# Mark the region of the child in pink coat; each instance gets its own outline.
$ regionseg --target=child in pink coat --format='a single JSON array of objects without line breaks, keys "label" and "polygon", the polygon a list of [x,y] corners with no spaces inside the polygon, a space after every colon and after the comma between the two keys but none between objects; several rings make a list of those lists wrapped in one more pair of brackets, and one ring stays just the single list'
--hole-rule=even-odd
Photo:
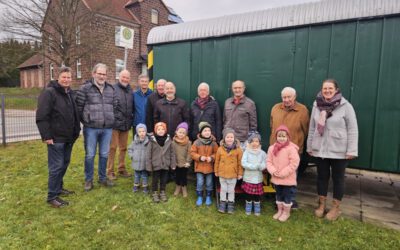
[{"label": "child in pink coat", "polygon": [[284,125],[282,125],[277,128],[276,133],[277,141],[269,147],[267,155],[267,169],[271,176],[271,181],[274,185],[276,192],[276,203],[279,211],[272,217],[282,222],[286,221],[290,216],[290,212],[292,204],[292,199],[295,193],[297,184],[296,179],[296,171],[300,160],[298,152],[298,146],[290,141],[290,136],[288,128]]}]

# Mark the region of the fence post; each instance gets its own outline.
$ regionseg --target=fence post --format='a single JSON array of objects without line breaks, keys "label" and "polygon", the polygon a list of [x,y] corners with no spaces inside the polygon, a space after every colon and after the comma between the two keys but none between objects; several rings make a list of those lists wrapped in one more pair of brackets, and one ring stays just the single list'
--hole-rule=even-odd
[{"label": "fence post", "polygon": [[2,124],[1,122],[2,132],[2,142],[3,146],[6,146],[6,131],[5,114],[5,95],[3,94],[1,94],[1,118]]}]

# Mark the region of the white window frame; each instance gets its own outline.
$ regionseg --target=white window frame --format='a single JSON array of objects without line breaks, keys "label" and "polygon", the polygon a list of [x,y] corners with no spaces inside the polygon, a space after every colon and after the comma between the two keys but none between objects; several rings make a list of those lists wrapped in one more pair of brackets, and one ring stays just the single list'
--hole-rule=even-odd
[{"label": "white window frame", "polygon": [[155,9],[151,9],[151,23],[154,24],[158,25],[159,23],[159,11]]},{"label": "white window frame", "polygon": [[116,66],[115,70],[116,68],[115,72],[116,74],[115,79],[118,79],[119,81],[119,74],[123,69],[124,71],[125,67],[124,60],[122,59],[116,59],[115,62],[115,68]]},{"label": "white window frame", "polygon": [[50,76],[50,80],[54,80],[54,68],[53,63],[50,63],[49,66]]},{"label": "white window frame", "polygon": [[52,52],[52,43],[53,39],[52,36],[49,35],[48,40],[48,51],[51,52]]},{"label": "white window frame", "polygon": [[81,79],[82,78],[81,65],[82,65],[81,62],[81,58],[79,58],[78,60],[77,58],[76,65],[76,75],[77,79]]},{"label": "white window frame", "polygon": [[77,26],[76,27],[76,44],[79,45],[81,44],[81,36],[80,25],[79,25]]}]

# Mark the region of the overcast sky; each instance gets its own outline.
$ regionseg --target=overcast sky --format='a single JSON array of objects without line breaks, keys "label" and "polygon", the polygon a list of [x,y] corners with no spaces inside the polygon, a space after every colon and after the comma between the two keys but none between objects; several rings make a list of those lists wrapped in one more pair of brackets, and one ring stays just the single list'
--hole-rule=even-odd
[{"label": "overcast sky", "polygon": [[283,6],[288,5],[298,4],[306,2],[314,2],[320,0],[246,0],[248,1],[240,0],[163,0],[167,6],[172,7],[175,11],[185,22],[202,19],[247,12]]}]

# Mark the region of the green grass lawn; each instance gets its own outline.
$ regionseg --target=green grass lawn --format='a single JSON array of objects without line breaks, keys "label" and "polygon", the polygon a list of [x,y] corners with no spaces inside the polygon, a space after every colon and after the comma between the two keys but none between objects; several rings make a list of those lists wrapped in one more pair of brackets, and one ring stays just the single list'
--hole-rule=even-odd
[{"label": "green grass lawn", "polygon": [[42,90],[42,88],[31,88],[27,89],[16,87],[12,87],[14,88],[0,88],[0,94],[6,95],[5,104],[6,109],[35,110],[37,106],[37,98]]},{"label": "green grass lawn", "polygon": [[400,249],[400,232],[344,218],[332,223],[322,219],[317,219],[313,216],[312,211],[300,209],[294,212],[288,222],[280,223],[272,219],[273,207],[271,201],[264,201],[261,217],[244,215],[244,201],[239,199],[235,215],[219,214],[214,206],[196,208],[195,203],[194,184],[189,185],[190,197],[186,199],[172,197],[173,183],[168,184],[169,202],[162,204],[153,204],[150,197],[140,193],[132,194],[132,179],[118,179],[114,188],[100,188],[95,182],[95,188],[86,194],[83,190],[83,170],[84,152],[81,138],[74,146],[73,158],[65,178],[65,187],[77,192],[66,200],[70,201],[70,206],[58,209],[50,208],[45,202],[47,191],[47,153],[45,145],[38,141],[11,144],[4,148],[0,147],[0,227],[0,249],[160,249],[202,249],[206,248],[221,249],[393,249]]}]

